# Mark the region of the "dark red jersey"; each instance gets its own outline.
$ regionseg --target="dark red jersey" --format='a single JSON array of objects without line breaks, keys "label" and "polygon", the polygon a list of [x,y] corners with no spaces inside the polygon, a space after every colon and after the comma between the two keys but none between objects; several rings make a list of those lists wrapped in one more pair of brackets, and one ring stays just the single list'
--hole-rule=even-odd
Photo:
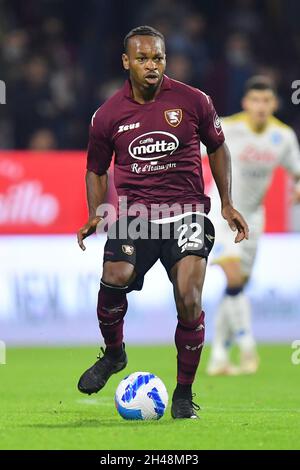
[{"label": "dark red jersey", "polygon": [[209,197],[205,195],[199,143],[200,139],[211,153],[225,141],[219,120],[210,97],[200,90],[164,76],[160,91],[154,102],[140,104],[133,99],[130,81],[128,79],[122,88],[102,105],[94,114],[91,122],[87,161],[87,169],[101,175],[108,170],[113,155],[115,152],[114,182],[119,197],[126,196],[129,206],[135,203],[142,203],[149,209],[151,204],[166,204],[171,205],[177,203],[182,206],[186,204],[203,204],[205,212],[209,212],[210,204]]}]

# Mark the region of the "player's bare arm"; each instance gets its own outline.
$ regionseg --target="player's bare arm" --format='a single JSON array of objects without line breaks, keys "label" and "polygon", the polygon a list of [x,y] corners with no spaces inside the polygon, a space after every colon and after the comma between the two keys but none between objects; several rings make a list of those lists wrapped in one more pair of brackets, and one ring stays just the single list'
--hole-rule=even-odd
[{"label": "player's bare arm", "polygon": [[233,206],[231,195],[231,163],[230,154],[227,145],[224,143],[213,152],[212,153],[208,152],[209,161],[211,170],[219,192],[221,200],[222,211],[222,215],[227,221],[231,229],[238,232],[235,238],[235,242],[237,243],[248,237],[249,231],[248,225],[243,217]]},{"label": "player's bare arm", "polygon": [[86,248],[83,242],[84,239],[95,232],[97,227],[97,224],[101,221],[101,217],[96,215],[97,208],[103,203],[107,190],[107,174],[102,175],[100,176],[92,171],[87,171],[86,176],[86,186],[88,206],[89,214],[89,218],[86,224],[82,227],[81,227],[77,233],[77,240],[80,247],[84,252]]}]

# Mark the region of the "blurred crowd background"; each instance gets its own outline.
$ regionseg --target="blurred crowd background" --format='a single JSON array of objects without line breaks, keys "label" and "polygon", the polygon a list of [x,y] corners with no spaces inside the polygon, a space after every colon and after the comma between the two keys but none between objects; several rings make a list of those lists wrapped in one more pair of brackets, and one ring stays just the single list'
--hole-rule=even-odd
[{"label": "blurred crowd background", "polygon": [[300,117],[299,108],[291,103],[291,83],[300,77],[300,30],[299,26],[300,0],[154,0],[150,2],[138,0],[0,0],[0,79],[7,83],[7,104],[0,107],[0,149],[83,149],[87,146],[88,124],[95,109],[120,86],[126,77],[121,65],[121,55],[123,51],[123,38],[129,30],[138,25],[148,24],[160,30],[166,37],[168,63],[167,72],[171,77],[203,89],[212,96],[219,114],[223,116],[239,111],[241,97],[245,80],[253,74],[260,73],[269,75],[278,87],[280,102],[278,117],[294,127],[300,137]]}]

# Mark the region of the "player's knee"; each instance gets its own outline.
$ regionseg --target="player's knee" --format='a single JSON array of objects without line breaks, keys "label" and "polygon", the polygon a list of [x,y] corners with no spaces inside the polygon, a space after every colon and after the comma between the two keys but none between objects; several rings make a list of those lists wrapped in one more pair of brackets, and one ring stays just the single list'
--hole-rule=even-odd
[{"label": "player's knee", "polygon": [[238,290],[242,291],[244,287],[247,282],[247,278],[244,274],[240,273],[235,273],[235,274],[231,276],[227,276],[227,288],[229,289]]},{"label": "player's knee", "polygon": [[118,262],[114,263],[105,263],[102,278],[103,282],[112,286],[117,286],[123,287],[128,286],[133,276],[134,267],[128,263],[122,263],[121,266]]},{"label": "player's knee", "polygon": [[241,264],[239,260],[231,260],[222,263],[221,266],[225,274],[227,281],[227,286],[230,288],[239,288],[239,287],[243,288],[247,280],[247,278],[244,273],[242,269]]}]

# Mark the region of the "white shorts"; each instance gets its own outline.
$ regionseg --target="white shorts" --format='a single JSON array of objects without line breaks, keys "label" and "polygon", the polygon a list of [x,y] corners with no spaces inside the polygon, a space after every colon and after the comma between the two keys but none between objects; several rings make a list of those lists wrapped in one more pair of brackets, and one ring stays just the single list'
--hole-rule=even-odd
[{"label": "white shorts", "polygon": [[241,262],[241,267],[244,274],[248,276],[250,275],[255,259],[257,249],[258,241],[264,229],[264,210],[260,208],[255,212],[250,214],[242,213],[248,224],[249,228],[249,240],[244,240],[239,243],[233,243],[237,233],[231,230],[226,220],[221,216],[221,212],[219,215],[209,213],[215,228],[215,242],[210,259],[212,264],[221,264],[221,262],[227,259],[239,259]]}]

